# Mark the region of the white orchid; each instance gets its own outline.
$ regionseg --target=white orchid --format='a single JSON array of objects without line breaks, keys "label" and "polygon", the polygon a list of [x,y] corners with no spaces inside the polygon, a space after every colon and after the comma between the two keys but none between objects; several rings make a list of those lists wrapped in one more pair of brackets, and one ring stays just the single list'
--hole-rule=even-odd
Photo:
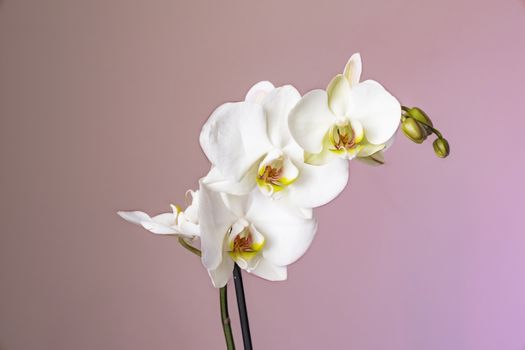
[{"label": "white orchid", "polygon": [[376,81],[368,80],[359,83],[362,67],[360,54],[353,54],[349,60],[342,74],[335,76],[329,84],[326,90],[313,90],[306,94],[290,113],[289,120],[289,127],[295,141],[308,153],[306,157],[307,161],[313,164],[323,164],[338,158],[349,159],[356,157],[367,157],[386,148],[389,144],[400,123],[401,109],[399,102]]},{"label": "white orchid", "polygon": [[164,213],[151,217],[147,214],[141,211],[119,211],[117,214],[127,221],[141,226],[152,233],[164,235],[177,235],[192,238],[200,235],[199,228],[198,214],[199,206],[199,191],[193,191],[189,190],[187,194],[191,201],[187,208],[183,211],[177,206],[171,204],[172,212]]},{"label": "white orchid", "polygon": [[257,190],[241,196],[222,193],[214,191],[201,180],[199,193],[200,197],[199,220],[201,231],[202,262],[208,270],[214,286],[218,288],[223,287],[228,281],[232,273],[234,262],[243,269],[265,279],[273,281],[285,280],[287,276],[287,270],[286,266],[294,262],[304,254],[310,245],[316,232],[317,224],[315,219],[298,216],[294,208],[281,201],[272,200]]},{"label": "white orchid", "polygon": [[264,194],[275,199],[285,198],[300,208],[312,208],[325,204],[335,198],[346,186],[348,178],[348,163],[343,161],[332,162],[323,166],[315,166],[304,163],[304,152],[293,139],[288,129],[288,114],[301,98],[297,90],[291,85],[275,88],[270,82],[260,82],[252,87],[243,102],[223,104],[215,110],[203,127],[200,137],[201,147],[212,164],[212,170],[204,181],[215,190],[240,195],[248,193],[256,186]]},{"label": "white orchid", "polygon": [[200,258],[220,296],[221,318],[227,349],[235,349],[228,308],[227,284],[230,278],[234,279],[243,340],[246,349],[252,349],[241,269],[270,281],[280,281],[287,279],[287,267],[303,256],[312,243],[317,230],[317,222],[313,215],[313,208],[326,204],[335,198],[347,185],[349,160],[356,157],[371,164],[382,163],[382,152],[390,146],[401,121],[403,132],[416,143],[422,143],[432,132],[438,138],[433,142],[434,152],[440,157],[446,157],[450,151],[449,144],[427,115],[418,107],[401,107],[398,101],[377,82],[372,80],[360,81],[362,67],[360,54],[353,54],[346,65],[343,74],[336,75],[324,90],[312,90],[302,97],[292,85],[275,88],[269,81],[258,82],[248,92],[244,101],[220,105],[209,117],[200,134],[200,144],[211,165],[209,173],[199,181],[199,191],[189,191],[192,200],[184,211],[172,204],[172,212],[152,216],[140,211],[117,212],[121,217],[156,234],[175,235],[182,246]]}]

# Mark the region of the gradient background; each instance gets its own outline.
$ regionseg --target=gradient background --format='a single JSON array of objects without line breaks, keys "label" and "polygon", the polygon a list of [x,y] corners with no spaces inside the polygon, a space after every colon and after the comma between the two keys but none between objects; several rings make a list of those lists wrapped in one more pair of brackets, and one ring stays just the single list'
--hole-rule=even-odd
[{"label": "gradient background", "polygon": [[[152,213],[167,211],[169,202],[182,203],[185,190],[196,187],[198,178],[209,168],[198,144],[199,129],[214,108],[227,100],[241,100],[252,83],[267,79],[277,84],[293,83],[302,92],[325,86],[333,75],[341,71],[352,52],[360,51],[364,61],[364,78],[378,79],[405,104],[423,106],[452,144],[452,156],[445,161],[434,156],[430,142],[418,147],[401,137],[387,154],[388,164],[377,169],[353,162],[350,185],[338,199],[317,211],[320,227],[315,243],[301,261],[290,268],[287,283],[270,283],[248,275],[245,279],[254,342],[256,349],[525,350],[525,309],[524,160],[525,2],[521,0],[359,1],[142,1],[4,0],[0,2],[0,233],[0,349],[223,349],[224,343],[219,319],[218,296],[200,262],[169,237],[156,237],[116,217],[117,209],[142,209]],[[242,348],[233,297],[230,301],[238,348]]]}]

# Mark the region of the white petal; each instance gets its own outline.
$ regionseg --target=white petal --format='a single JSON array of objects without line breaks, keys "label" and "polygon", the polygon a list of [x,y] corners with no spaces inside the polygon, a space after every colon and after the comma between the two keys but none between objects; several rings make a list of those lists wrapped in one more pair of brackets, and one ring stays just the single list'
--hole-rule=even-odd
[{"label": "white petal", "polygon": [[[267,155],[261,162],[258,169],[257,180],[258,187],[266,196],[271,196],[275,199],[281,198],[286,192],[286,188],[294,182],[299,175],[299,170],[290,157],[278,149],[274,149],[267,154]],[[271,180],[265,177],[271,173],[267,173],[268,169],[278,170],[281,173]],[[297,164],[302,164],[303,160],[301,159]]]},{"label": "white petal", "polygon": [[294,262],[304,254],[310,245],[316,232],[317,226],[315,219],[307,219],[301,216],[297,215],[297,208],[287,205],[285,205],[286,201],[272,200],[257,191],[253,193],[253,203],[246,217],[266,239],[266,243],[263,249],[263,257],[269,260],[272,264],[280,266],[285,266]]},{"label": "white petal", "polygon": [[188,205],[184,211],[184,215],[187,220],[193,223],[197,224],[198,222],[198,211],[199,203],[198,198],[199,200],[198,189],[197,191],[193,191],[189,190],[189,191],[185,193],[190,197],[190,204]]},{"label": "white petal", "polygon": [[139,211],[118,211],[117,214],[124,219],[129,222],[133,223],[137,225],[141,225],[141,222],[147,220],[151,220],[151,217],[147,214],[143,212]]},{"label": "white petal", "polygon": [[359,83],[362,70],[362,64],[361,57],[359,53],[354,53],[350,58],[345,67],[343,75],[345,76],[349,83],[351,87]]},{"label": "white petal", "polygon": [[363,157],[360,151],[360,153],[357,159],[368,165],[375,166],[383,165],[385,163],[384,152],[393,145],[395,138],[396,134],[395,134],[384,144],[382,149],[374,153],[372,153],[368,156],[367,157]]},{"label": "white petal", "polygon": [[349,175],[349,166],[348,161],[338,158],[324,165],[316,165],[304,164],[299,177],[296,181],[290,188],[291,200],[300,207],[309,208],[314,208],[326,204],[334,199],[343,191],[347,184]]},{"label": "white petal", "polygon": [[361,157],[355,158],[360,161],[362,161],[361,162],[371,166],[379,166],[384,164],[385,163],[383,151],[379,151],[367,157]]},{"label": "white petal", "polygon": [[262,258],[258,263],[257,267],[250,272],[253,274],[270,281],[282,281],[287,279],[287,268],[283,266],[278,266],[273,264],[266,259]]},{"label": "white petal", "polygon": [[181,234],[180,230],[178,228],[167,226],[163,224],[152,221],[145,221],[141,222],[141,224],[145,229],[153,233],[158,234]]},{"label": "white petal", "polygon": [[163,213],[155,216],[151,219],[152,221],[165,226],[172,226],[176,225],[176,221],[177,217],[173,212],[169,213]]},{"label": "white petal", "polygon": [[183,235],[190,236],[200,236],[200,230],[199,225],[193,223],[188,221],[182,221],[179,225],[179,229],[181,234]]},{"label": "white petal", "polygon": [[225,204],[220,193],[213,191],[206,185],[200,181],[199,200],[200,205],[199,210],[199,222],[201,237],[202,260],[204,265],[208,269],[214,270],[218,267],[223,258],[223,246],[226,235],[230,227],[237,219],[228,209]]},{"label": "white petal", "polygon": [[[279,208],[286,208],[287,214],[307,219],[313,219],[313,208],[308,208],[300,207],[294,202],[292,200],[291,196],[287,194],[288,188],[283,192],[286,194],[276,199],[275,198],[271,198],[273,202],[278,203]],[[252,198],[252,203],[254,197],[252,194],[249,198]],[[249,209],[251,211],[251,205]],[[293,184],[289,187],[293,186]]]},{"label": "white petal", "polygon": [[181,233],[176,224],[177,214],[171,213],[164,213],[155,216],[149,220],[144,220],[140,223],[145,229],[153,233],[158,234],[179,234]]},{"label": "white petal", "polygon": [[226,178],[219,170],[218,168],[214,167],[211,169],[207,176],[203,179],[203,183],[207,184],[212,190],[226,193],[236,195],[243,195],[248,193],[255,187],[256,183],[257,172],[258,164],[254,163],[246,172],[241,179],[237,181]]},{"label": "white petal", "polygon": [[240,196],[236,195],[222,194],[222,196],[224,203],[231,213],[238,218],[244,217],[246,213],[249,209],[251,205],[252,201],[252,195],[244,195]]},{"label": "white petal", "polygon": [[283,148],[282,147],[282,152],[294,162],[297,163],[303,163],[304,161],[304,151],[292,138],[289,143]]},{"label": "white petal", "polygon": [[158,234],[180,234],[180,232],[177,228],[173,226],[175,223],[175,215],[172,213],[166,213],[158,215],[152,218],[147,214],[143,212],[137,211],[131,212],[127,212],[119,211],[118,213],[121,217],[130,222],[135,224],[140,225],[147,230],[153,233]]},{"label": "white petal", "polygon": [[384,149],[385,145],[383,144],[378,145],[370,144],[366,144],[362,146],[357,156],[360,157],[367,157]]},{"label": "white petal", "polygon": [[275,165],[275,162],[279,162],[283,160],[284,156],[284,154],[280,149],[276,148],[270,150],[258,165],[258,172],[259,172],[267,166],[270,165],[270,166]]},{"label": "white petal", "polygon": [[345,117],[348,115],[349,105],[350,100],[349,99],[350,87],[349,83],[345,77],[340,74],[334,77],[327,87],[328,103],[331,110],[336,116],[341,117]]},{"label": "white petal", "polygon": [[306,151],[313,153],[317,153],[321,152],[323,145],[323,138],[331,126],[335,121],[335,117],[328,107],[328,98],[325,90],[313,90],[306,94],[297,104],[290,113],[289,118],[289,128],[292,136],[297,143]]},{"label": "white petal", "polygon": [[[190,216],[187,215],[188,209],[192,209],[189,207],[183,212],[178,212],[176,222],[175,228],[183,235],[190,236],[200,236],[200,231],[198,223],[198,207],[195,208],[195,213],[189,211]],[[195,215],[196,219],[190,218]]]},{"label": "white petal", "polygon": [[298,91],[292,85],[287,85],[273,90],[267,94],[262,103],[267,117],[268,129],[268,133],[270,140],[275,147],[282,148],[287,145],[291,137],[288,126],[288,116],[293,107],[297,104],[301,97]]},{"label": "white petal", "polygon": [[283,172],[281,176],[282,180],[281,181],[285,180],[288,184],[289,183],[296,181],[296,180],[299,175],[299,170],[291,160],[287,157],[286,157],[284,161],[283,168]]},{"label": "white petal", "polygon": [[264,110],[260,105],[248,102],[240,102],[238,103],[226,103],[215,110],[203,127],[200,136],[200,143],[204,152],[212,164],[226,177],[233,180],[240,180],[257,159],[263,156],[272,147],[267,136],[267,127]]},{"label": "white petal", "polygon": [[394,143],[395,141],[396,135],[394,132],[394,135],[385,143],[385,147],[384,147],[383,151],[385,151],[391,147]]},{"label": "white petal", "polygon": [[221,288],[225,286],[232,275],[234,264],[233,260],[226,254],[225,257],[221,262],[217,268],[208,271],[210,277],[212,281],[213,286],[216,288]]},{"label": "white petal", "polygon": [[298,208],[299,210],[300,216],[301,216],[307,219],[312,219],[313,217],[313,210],[310,208]]},{"label": "white petal", "polygon": [[269,93],[276,88],[274,86],[271,82],[267,81],[261,81],[252,86],[248,92],[245,98],[245,101],[250,102],[261,104],[264,99],[268,93]]},{"label": "white petal", "polygon": [[358,120],[363,126],[367,140],[373,144],[382,144],[391,138],[399,126],[401,113],[401,108],[399,102],[377,82],[368,79],[367,81],[360,83],[351,89],[350,94],[351,103],[349,113],[351,120]]},{"label": "white petal", "polygon": [[340,158],[329,149],[333,149],[333,145],[330,141],[327,133],[323,139],[323,147],[322,151],[316,154],[305,152],[304,158],[304,162],[308,164],[317,165],[322,165],[330,162],[335,159]]}]

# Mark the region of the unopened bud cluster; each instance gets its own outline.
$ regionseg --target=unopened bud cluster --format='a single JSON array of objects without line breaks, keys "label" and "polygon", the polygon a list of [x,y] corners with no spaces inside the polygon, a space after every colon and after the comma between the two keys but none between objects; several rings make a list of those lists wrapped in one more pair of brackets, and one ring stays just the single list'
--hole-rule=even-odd
[{"label": "unopened bud cluster", "polygon": [[403,107],[403,112],[401,118],[401,128],[404,134],[412,141],[419,144],[423,143],[430,135],[434,134],[438,137],[433,143],[434,152],[438,157],[443,158],[447,157],[450,152],[450,147],[447,140],[442,135],[433,125],[432,121],[424,111],[417,107],[407,108],[409,107]]}]

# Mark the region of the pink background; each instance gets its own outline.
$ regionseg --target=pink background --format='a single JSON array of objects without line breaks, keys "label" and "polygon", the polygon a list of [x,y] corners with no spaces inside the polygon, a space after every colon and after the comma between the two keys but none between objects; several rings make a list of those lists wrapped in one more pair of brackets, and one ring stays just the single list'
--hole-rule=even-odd
[{"label": "pink background", "polygon": [[[321,225],[314,245],[301,261],[291,267],[286,283],[270,283],[248,275],[245,279],[254,342],[256,349],[525,350],[525,311],[524,158],[525,4],[524,0],[358,1],[141,1],[4,0],[0,2],[0,235],[0,349],[224,349],[218,310],[218,297],[199,261],[169,237],[156,237],[117,218],[117,209],[143,209],[153,213],[165,211],[171,202],[182,203],[186,188],[195,188],[209,166],[198,145],[199,129],[212,110],[224,101],[242,99],[250,85],[265,78],[277,84],[293,83],[302,93],[316,87],[325,87],[331,77],[340,71],[351,53],[360,51],[364,61],[364,77],[378,79],[405,104],[423,106],[452,143],[452,156],[445,161],[434,157],[430,143],[418,146],[401,137],[387,155],[388,165],[376,169],[352,162],[350,185],[338,199],[316,212]],[[242,348],[234,300],[230,299],[238,346]]]}]

